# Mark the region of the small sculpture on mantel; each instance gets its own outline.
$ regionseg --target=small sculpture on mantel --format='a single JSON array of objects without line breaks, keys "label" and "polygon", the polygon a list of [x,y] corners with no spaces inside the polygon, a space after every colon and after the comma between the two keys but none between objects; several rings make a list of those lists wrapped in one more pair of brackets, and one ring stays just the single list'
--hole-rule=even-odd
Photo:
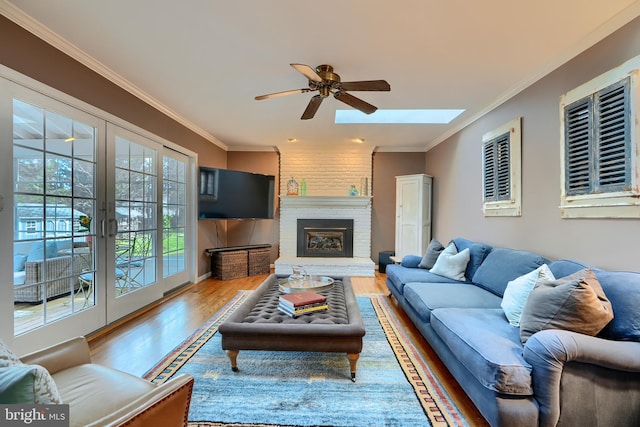
[{"label": "small sculpture on mantel", "polygon": [[287,195],[290,196],[297,196],[299,193],[299,186],[297,181],[292,177],[287,183]]}]

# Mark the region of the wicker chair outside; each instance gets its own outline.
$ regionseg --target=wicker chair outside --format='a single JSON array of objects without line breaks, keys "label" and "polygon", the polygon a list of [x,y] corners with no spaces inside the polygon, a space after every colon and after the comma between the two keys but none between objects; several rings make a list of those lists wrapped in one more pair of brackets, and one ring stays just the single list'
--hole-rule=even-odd
[{"label": "wicker chair outside", "polygon": [[67,255],[39,261],[30,261],[25,264],[25,284],[14,286],[14,302],[39,303],[58,297],[69,294],[79,288],[80,284],[78,277],[89,265],[86,258],[86,254],[83,255]]}]

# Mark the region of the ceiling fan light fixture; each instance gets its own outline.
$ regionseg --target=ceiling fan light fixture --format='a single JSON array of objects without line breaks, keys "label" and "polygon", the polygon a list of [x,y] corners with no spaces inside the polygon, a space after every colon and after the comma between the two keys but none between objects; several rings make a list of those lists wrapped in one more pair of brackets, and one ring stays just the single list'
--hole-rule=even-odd
[{"label": "ceiling fan light fixture", "polygon": [[390,91],[390,84],[384,80],[373,80],[342,82],[338,74],[333,72],[333,67],[327,64],[319,65],[314,69],[304,64],[290,63],[292,67],[308,79],[308,88],[297,89],[257,96],[256,95],[255,100],[261,100],[288,95],[300,93],[315,92],[319,92],[312,97],[301,117],[302,120],[308,120],[313,118],[323,100],[331,95],[336,99],[366,114],[370,114],[376,111],[376,107],[355,96],[347,92],[352,91]]}]

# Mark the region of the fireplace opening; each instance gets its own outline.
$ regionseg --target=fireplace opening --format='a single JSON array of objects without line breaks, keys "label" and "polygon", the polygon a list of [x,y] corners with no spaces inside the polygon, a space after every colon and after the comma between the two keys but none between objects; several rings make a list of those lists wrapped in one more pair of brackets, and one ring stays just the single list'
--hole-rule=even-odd
[{"label": "fireplace opening", "polygon": [[297,219],[297,257],[353,257],[353,219]]}]

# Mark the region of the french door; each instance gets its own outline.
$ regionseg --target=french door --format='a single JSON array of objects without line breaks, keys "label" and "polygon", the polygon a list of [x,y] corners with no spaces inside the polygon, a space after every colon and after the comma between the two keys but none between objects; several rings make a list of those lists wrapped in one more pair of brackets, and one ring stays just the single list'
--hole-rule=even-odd
[{"label": "french door", "polygon": [[162,146],[137,134],[114,125],[107,124],[107,194],[106,215],[102,226],[109,256],[113,258],[108,260],[107,265],[113,266],[107,272],[107,282],[114,286],[107,286],[107,321],[112,322],[161,297],[163,293],[162,287],[158,285],[159,245],[162,241],[159,228],[161,209],[158,202],[161,198],[159,179],[159,157]]},{"label": "french door", "polygon": [[[195,279],[195,261],[190,254],[195,242],[194,230],[195,216],[189,207],[195,164],[194,157],[176,151],[140,132],[130,130],[25,88],[0,79],[0,134],[7,141],[11,129],[13,143],[0,146],[0,279],[6,286],[0,286],[0,337],[20,353],[94,331],[162,297],[165,292],[179,285]],[[7,286],[12,280],[9,271],[13,271],[13,286]]]},{"label": "french door", "polygon": [[98,289],[94,286],[101,280],[98,260],[104,252],[97,241],[93,219],[97,217],[98,193],[97,177],[101,170],[97,161],[97,153],[103,148],[101,120],[30,92],[21,92],[14,97],[2,99],[4,105],[11,108],[13,142],[5,156],[1,156],[2,166],[12,171],[12,203],[7,203],[11,208],[4,215],[11,215],[13,220],[5,222],[13,226],[11,232],[0,236],[13,236],[13,245],[0,245],[0,250],[12,249],[13,269],[13,285],[5,295],[12,304],[13,321],[5,323],[13,326],[11,331],[3,330],[3,336],[9,332],[16,338],[17,347],[26,346],[32,342],[44,342],[66,330],[76,335],[86,333],[86,329],[96,329],[104,324],[106,305],[100,303]]}]

